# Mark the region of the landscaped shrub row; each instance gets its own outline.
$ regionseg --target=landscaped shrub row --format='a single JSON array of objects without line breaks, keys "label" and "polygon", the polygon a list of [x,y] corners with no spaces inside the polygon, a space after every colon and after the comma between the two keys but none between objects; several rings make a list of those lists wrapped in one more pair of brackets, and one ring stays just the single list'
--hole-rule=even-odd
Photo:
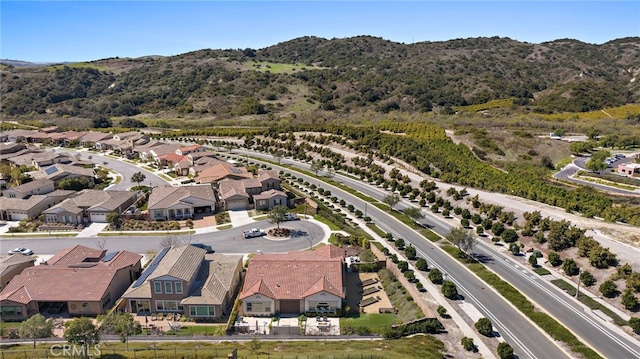
[{"label": "landscaped shrub row", "polygon": [[433,334],[437,334],[443,332],[445,328],[437,319],[430,318],[423,321],[404,324],[399,325],[388,329],[383,332],[383,337],[386,339],[396,339],[410,335],[418,333]]}]

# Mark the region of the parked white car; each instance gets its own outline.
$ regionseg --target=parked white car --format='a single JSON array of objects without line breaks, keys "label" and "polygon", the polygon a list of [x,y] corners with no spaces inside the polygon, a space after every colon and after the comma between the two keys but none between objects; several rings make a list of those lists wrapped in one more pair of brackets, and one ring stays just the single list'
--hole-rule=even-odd
[{"label": "parked white car", "polygon": [[34,253],[31,249],[20,247],[9,250],[8,253],[9,255],[18,254],[29,255],[33,255]]},{"label": "parked white car", "polygon": [[262,236],[266,234],[266,231],[262,229],[255,228],[251,228],[253,229],[243,231],[243,234],[244,238],[251,238],[258,237]]}]

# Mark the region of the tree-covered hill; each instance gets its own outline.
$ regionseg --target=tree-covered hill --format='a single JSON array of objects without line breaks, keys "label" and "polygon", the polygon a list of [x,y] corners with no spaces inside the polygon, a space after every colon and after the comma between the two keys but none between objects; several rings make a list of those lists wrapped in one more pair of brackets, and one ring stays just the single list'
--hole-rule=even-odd
[{"label": "tree-covered hill", "polygon": [[133,116],[141,113],[176,116],[228,118],[234,116],[251,115],[282,116],[289,113],[320,112],[354,113],[371,111],[385,113],[392,111],[451,112],[457,106],[485,103],[497,99],[510,99],[517,111],[542,113],[591,111],[640,101],[640,37],[618,39],[601,45],[587,44],[576,40],[564,39],[538,44],[520,42],[507,38],[474,38],[435,42],[404,44],[368,36],[329,40],[315,37],[303,37],[262,49],[226,50],[201,50],[170,57],[157,56],[134,59],[110,58],[87,63],[34,67],[16,67],[6,64],[0,67],[3,118],[16,118],[23,115],[40,116]]}]

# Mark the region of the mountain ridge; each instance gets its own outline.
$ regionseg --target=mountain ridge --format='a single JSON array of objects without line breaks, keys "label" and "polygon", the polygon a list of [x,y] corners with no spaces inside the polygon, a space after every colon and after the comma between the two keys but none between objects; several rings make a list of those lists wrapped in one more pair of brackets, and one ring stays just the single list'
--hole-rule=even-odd
[{"label": "mountain ridge", "polygon": [[393,111],[450,113],[454,107],[512,98],[514,107],[523,112],[551,113],[568,111],[583,112],[637,102],[640,94],[637,78],[640,74],[640,36],[615,39],[600,45],[588,44],[571,38],[533,44],[502,37],[483,37],[405,44],[365,35],[347,38],[333,39],[305,36],[260,49],[198,50],[172,56],[146,56],[134,59],[114,57],[75,64],[33,67],[2,66],[2,112],[9,117],[20,117],[28,114],[89,117],[151,115],[227,118],[246,115],[280,117],[299,112],[346,114],[371,111],[383,114]]}]

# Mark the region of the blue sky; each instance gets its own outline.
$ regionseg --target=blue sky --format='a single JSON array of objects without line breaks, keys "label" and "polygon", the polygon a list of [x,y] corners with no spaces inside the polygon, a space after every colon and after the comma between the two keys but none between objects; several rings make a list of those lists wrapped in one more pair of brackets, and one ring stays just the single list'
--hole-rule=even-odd
[{"label": "blue sky", "polygon": [[1,0],[0,5],[0,57],[35,62],[85,61],[111,57],[136,57],[148,55],[174,55],[205,48],[220,49],[263,48],[301,36],[315,36],[327,38],[341,38],[360,35],[370,35],[405,43],[485,36],[500,36],[533,43],[569,38],[599,44],[621,37],[640,36],[640,1],[406,1],[195,1],[191,2],[161,1],[13,1]]}]

